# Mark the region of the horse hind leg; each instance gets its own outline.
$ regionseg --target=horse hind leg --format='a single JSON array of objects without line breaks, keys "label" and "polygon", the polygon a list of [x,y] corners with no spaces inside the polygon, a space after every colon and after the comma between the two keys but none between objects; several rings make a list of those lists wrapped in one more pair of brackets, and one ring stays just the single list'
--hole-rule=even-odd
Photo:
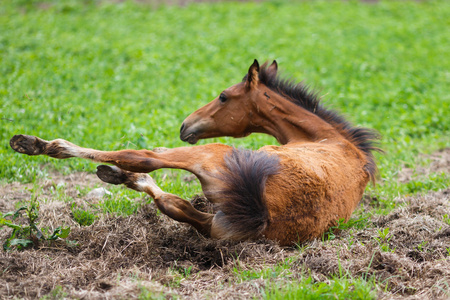
[{"label": "horse hind leg", "polygon": [[144,173],[135,173],[126,171],[114,166],[101,165],[97,167],[97,175],[102,181],[113,184],[123,184],[129,188],[140,192],[144,192],[148,194],[154,199],[155,203],[160,211],[176,221],[187,223],[191,225],[201,233],[206,236],[210,236],[211,230],[211,223],[214,216],[213,214],[204,213],[197,210],[187,201],[173,194],[167,193],[160,189],[149,175]]}]

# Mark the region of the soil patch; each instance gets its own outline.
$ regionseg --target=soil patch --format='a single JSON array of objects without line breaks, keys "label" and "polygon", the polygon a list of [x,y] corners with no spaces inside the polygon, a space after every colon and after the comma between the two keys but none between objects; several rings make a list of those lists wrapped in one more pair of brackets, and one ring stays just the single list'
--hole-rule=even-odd
[{"label": "soil patch", "polygon": [[415,168],[411,168],[405,167],[399,172],[398,177],[399,182],[404,183],[410,182],[416,178],[424,177],[428,176],[433,173],[445,173],[450,174],[450,148],[445,148],[428,155],[421,155],[430,162],[426,165],[422,166],[416,166]]}]

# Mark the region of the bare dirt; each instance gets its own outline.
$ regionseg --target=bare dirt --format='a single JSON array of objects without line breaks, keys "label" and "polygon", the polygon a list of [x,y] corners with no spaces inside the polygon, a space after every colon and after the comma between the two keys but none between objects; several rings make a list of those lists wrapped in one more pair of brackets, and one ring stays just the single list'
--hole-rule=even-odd
[{"label": "bare dirt", "polygon": [[[0,297],[5,299],[20,298],[32,299],[44,296],[90,299],[110,299],[137,298],[144,290],[188,299],[243,299],[260,298],[265,287],[276,283],[295,282],[305,276],[311,276],[315,281],[329,282],[334,275],[345,274],[350,277],[375,279],[377,283],[377,296],[381,299],[447,299],[450,295],[450,228],[448,220],[450,216],[450,188],[441,191],[395,199],[401,207],[384,216],[372,216],[368,228],[359,229],[353,228],[335,233],[336,237],[328,241],[317,240],[292,248],[282,248],[272,241],[240,242],[217,241],[204,238],[186,225],[175,222],[159,214],[152,204],[143,205],[139,213],[126,217],[105,215],[87,227],[79,226],[71,216],[70,203],[52,201],[56,189],[61,188],[80,205],[89,205],[96,201],[80,191],[100,186],[107,187],[92,174],[79,173],[66,176],[55,175],[41,185],[40,226],[54,228],[64,223],[71,226],[72,230],[68,239],[77,242],[77,247],[62,240],[55,243],[21,251],[0,252]],[[17,202],[28,200],[31,196],[30,185],[14,183],[2,186],[0,190],[0,211],[14,211]],[[289,260],[289,274],[268,279],[256,278],[246,280],[236,274],[236,270],[262,270],[282,264]],[[448,161],[449,149],[431,156],[431,167],[450,172]],[[193,200],[197,208],[212,209],[200,197]],[[377,241],[380,237],[379,231],[389,227],[389,233],[385,240]],[[0,233],[2,243],[11,231],[3,228]],[[365,198],[364,205],[366,211],[370,211],[373,201]],[[443,168],[440,163],[443,156],[447,157]],[[385,243],[388,248],[383,250],[379,243]],[[418,168],[419,172],[426,173],[430,171]]]},{"label": "bare dirt", "polygon": [[403,167],[400,171],[398,175],[398,180],[403,183],[405,183],[415,179],[430,175],[432,173],[450,173],[450,148],[446,148],[433,153],[429,155],[422,155],[428,162],[428,164],[420,166],[408,167]]}]

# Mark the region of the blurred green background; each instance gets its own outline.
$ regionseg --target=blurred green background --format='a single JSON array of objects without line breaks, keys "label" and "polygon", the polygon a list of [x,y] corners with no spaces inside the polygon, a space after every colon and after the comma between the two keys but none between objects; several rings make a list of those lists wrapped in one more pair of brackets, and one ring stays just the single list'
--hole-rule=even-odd
[{"label": "blurred green background", "polygon": [[[241,80],[255,57],[261,62],[276,59],[283,74],[310,85],[322,93],[324,103],[346,115],[354,124],[377,129],[382,135],[381,146],[387,154],[377,155],[381,173],[380,186],[368,190],[388,203],[393,196],[449,186],[449,174],[433,174],[418,178],[414,184],[400,183],[395,179],[401,166],[427,165],[427,159],[418,153],[428,153],[450,146],[449,130],[450,32],[450,1],[411,1],[369,3],[354,1],[288,1],[192,3],[182,6],[151,2],[75,1],[2,1],[0,5],[0,178],[4,181],[31,181],[48,176],[54,170],[65,173],[95,170],[95,164],[78,159],[60,161],[44,157],[29,157],[15,153],[9,148],[9,139],[15,134],[31,134],[47,139],[63,138],[85,147],[107,150],[186,146],[178,137],[181,123],[191,112],[215,98],[223,89]],[[199,143],[221,142],[240,147],[256,149],[266,144],[277,143],[272,137],[254,134],[244,139],[221,138],[203,141]],[[197,185],[169,188],[170,192],[189,193],[198,191]]]}]

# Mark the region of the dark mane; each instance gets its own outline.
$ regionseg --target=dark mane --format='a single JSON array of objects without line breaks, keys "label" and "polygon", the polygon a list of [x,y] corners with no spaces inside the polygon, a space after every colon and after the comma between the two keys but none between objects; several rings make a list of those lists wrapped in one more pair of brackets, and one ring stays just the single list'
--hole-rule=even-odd
[{"label": "dark mane", "polygon": [[346,138],[360,149],[366,155],[368,162],[365,167],[372,181],[375,181],[375,177],[377,173],[377,168],[372,151],[377,151],[382,152],[377,146],[379,138],[379,134],[374,130],[362,127],[355,127],[335,111],[326,108],[322,106],[317,92],[312,91],[310,88],[302,83],[297,83],[289,78],[282,78],[275,73],[270,71],[266,62],[261,67],[259,73],[259,80],[270,89],[285,97],[286,99],[307,110],[315,114],[332,125]]}]

